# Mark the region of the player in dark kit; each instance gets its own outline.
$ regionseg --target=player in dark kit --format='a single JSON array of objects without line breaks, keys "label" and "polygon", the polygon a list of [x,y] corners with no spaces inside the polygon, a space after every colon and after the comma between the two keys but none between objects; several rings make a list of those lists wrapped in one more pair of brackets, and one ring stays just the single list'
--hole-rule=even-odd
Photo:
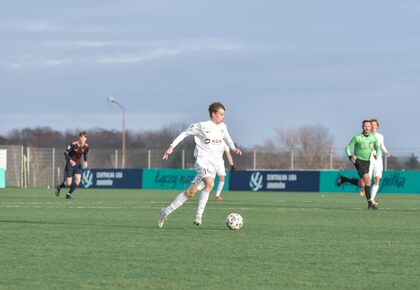
[{"label": "player in dark kit", "polygon": [[[89,149],[89,145],[86,143],[87,139],[87,133],[84,131],[79,133],[79,140],[73,142],[67,146],[64,153],[66,160],[66,164],[64,174],[64,180],[61,184],[56,186],[55,194],[58,198],[61,189],[65,187],[70,186],[70,190],[66,195],[67,200],[72,198],[72,194],[77,188],[80,183],[83,169],[88,167],[87,156]],[[83,168],[82,165],[82,156],[83,158]]]}]

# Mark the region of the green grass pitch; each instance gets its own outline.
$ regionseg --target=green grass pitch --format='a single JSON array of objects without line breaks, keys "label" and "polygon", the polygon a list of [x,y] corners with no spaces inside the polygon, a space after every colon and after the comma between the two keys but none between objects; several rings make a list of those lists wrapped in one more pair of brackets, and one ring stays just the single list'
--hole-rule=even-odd
[{"label": "green grass pitch", "polygon": [[[34,189],[26,190],[6,189],[0,191],[0,289],[418,289],[420,282],[420,195],[380,195],[379,211],[367,210],[364,199],[355,194],[346,194],[242,192],[224,192],[224,201],[216,202],[211,195],[202,224],[199,228],[192,224],[198,199],[192,199],[170,216],[162,229],[156,227],[160,209],[168,204],[177,195],[176,191],[124,190],[77,190],[72,201],[54,197],[52,190]],[[230,231],[223,222],[230,212],[239,212],[244,218],[244,227],[238,231]]]}]

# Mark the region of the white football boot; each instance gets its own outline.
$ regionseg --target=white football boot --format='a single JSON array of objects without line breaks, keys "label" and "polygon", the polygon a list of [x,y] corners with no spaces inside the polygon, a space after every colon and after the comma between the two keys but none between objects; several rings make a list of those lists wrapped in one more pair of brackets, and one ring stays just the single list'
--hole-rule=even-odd
[{"label": "white football boot", "polygon": [[200,216],[196,216],[194,222],[192,223],[196,225],[199,226],[200,226],[202,222],[202,217]]}]

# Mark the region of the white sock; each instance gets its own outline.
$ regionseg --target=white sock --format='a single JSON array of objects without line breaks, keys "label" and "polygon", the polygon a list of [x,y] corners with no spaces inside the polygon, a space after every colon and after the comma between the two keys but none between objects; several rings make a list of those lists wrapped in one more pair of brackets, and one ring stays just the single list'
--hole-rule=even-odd
[{"label": "white sock", "polygon": [[224,181],[219,181],[219,183],[217,189],[216,196],[220,196],[221,193],[223,189],[224,185]]},{"label": "white sock", "polygon": [[184,203],[188,200],[188,199],[185,194],[185,192],[181,192],[172,202],[165,210],[165,214],[168,215],[170,214],[178,208]]},{"label": "white sock", "polygon": [[377,194],[379,187],[379,185],[373,185],[372,187],[371,196],[371,200],[374,200]]},{"label": "white sock", "polygon": [[211,193],[204,191],[202,191],[200,195],[197,209],[196,213],[196,217],[200,217],[201,218],[203,214],[204,210],[206,206],[206,204],[209,198],[209,194]]}]

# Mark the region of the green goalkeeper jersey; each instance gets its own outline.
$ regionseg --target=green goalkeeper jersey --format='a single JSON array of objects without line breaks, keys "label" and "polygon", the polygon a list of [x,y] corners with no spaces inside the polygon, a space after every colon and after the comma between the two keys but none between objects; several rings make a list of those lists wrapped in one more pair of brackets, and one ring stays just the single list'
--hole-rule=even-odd
[{"label": "green goalkeeper jersey", "polygon": [[[376,152],[380,152],[380,146],[378,141],[374,134],[372,133],[368,135],[363,135],[365,134],[361,133],[354,136],[346,147],[345,152],[348,158],[353,155],[360,159],[365,161],[369,161],[372,153],[372,145]],[[351,151],[354,150],[354,153]]]}]

